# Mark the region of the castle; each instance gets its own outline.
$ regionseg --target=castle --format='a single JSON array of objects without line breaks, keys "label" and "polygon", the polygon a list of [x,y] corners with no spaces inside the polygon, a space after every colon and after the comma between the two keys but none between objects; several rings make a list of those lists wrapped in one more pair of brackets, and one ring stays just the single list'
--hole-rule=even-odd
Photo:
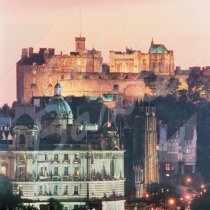
[{"label": "castle", "polygon": [[17,62],[17,99],[19,103],[30,103],[33,96],[39,97],[44,96],[53,96],[53,86],[59,81],[63,88],[63,93],[64,97],[69,96],[89,96],[100,97],[105,94],[116,95],[121,95],[133,98],[142,98],[145,93],[149,94],[151,93],[150,89],[145,86],[144,82],[139,75],[142,72],[151,71],[158,75],[174,76],[174,58],[173,51],[167,50],[165,46],[161,44],[155,44],[152,40],[148,53],[143,53],[138,50],[134,50],[126,48],[126,52],[110,51],[110,61],[109,65],[102,63],[103,59],[100,51],[93,49],[88,51],[85,46],[86,37],[75,37],[75,51],[67,55],[62,53],[55,55],[55,50],[52,48],[40,48],[39,53],[34,53],[33,48],[25,49],[27,48],[22,49],[21,59]]}]

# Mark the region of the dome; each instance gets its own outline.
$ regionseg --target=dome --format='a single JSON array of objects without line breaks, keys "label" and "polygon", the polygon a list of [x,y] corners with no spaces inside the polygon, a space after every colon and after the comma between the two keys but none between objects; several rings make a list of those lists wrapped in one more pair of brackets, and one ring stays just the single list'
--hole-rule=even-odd
[{"label": "dome", "polygon": [[47,106],[46,106],[45,110],[47,113],[56,112],[58,114],[63,113],[70,114],[68,113],[72,112],[70,107],[68,103],[66,102],[62,96],[61,89],[62,91],[61,85],[58,83],[57,83],[54,88],[54,96]]},{"label": "dome", "polygon": [[61,97],[59,98],[53,98],[49,103],[45,109],[46,112],[48,113],[52,112],[56,112],[57,114],[62,113],[64,113],[69,114],[71,111],[71,109],[68,103]]}]

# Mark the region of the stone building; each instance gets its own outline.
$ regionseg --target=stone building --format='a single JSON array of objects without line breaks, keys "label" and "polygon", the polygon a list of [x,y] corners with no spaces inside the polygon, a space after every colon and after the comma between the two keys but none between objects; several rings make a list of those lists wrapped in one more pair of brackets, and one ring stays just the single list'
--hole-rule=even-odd
[{"label": "stone building", "polygon": [[196,126],[195,117],[194,115],[191,119],[182,126],[170,137],[168,137],[168,125],[161,123],[159,126],[160,135],[159,148],[159,161],[160,175],[161,180],[165,180],[165,178],[171,179],[176,175],[191,175],[196,172],[197,152],[197,131]]},{"label": "stone building", "polygon": [[[156,74],[167,75],[171,76],[174,75],[174,61],[173,52],[166,49],[164,45],[157,45],[152,42],[148,53],[126,49],[126,52],[118,52],[110,51],[110,61],[109,65],[102,64],[102,59],[101,52],[94,49],[88,51],[85,46],[85,37],[75,37],[75,52],[71,52],[67,55],[62,53],[55,55],[54,48],[40,48],[39,53],[34,53],[32,48],[22,50],[21,58],[17,63],[16,72],[17,70],[17,99],[19,103],[30,103],[32,97],[53,96],[53,86],[59,81],[63,88],[63,96],[93,96],[98,97],[104,94],[115,94],[122,95],[129,98],[142,98],[145,93],[152,94],[149,88],[145,87],[144,81],[139,77],[139,72],[152,70]],[[108,67],[105,71],[102,67],[104,66]]]},{"label": "stone building", "polygon": [[29,102],[32,96],[52,96],[53,85],[54,86],[58,80],[62,81],[74,79],[76,73],[80,73],[84,78],[86,72],[102,72],[102,61],[101,52],[94,49],[88,51],[85,47],[85,37],[75,37],[75,52],[71,52],[67,55],[61,53],[56,56],[53,48],[40,48],[39,53],[34,53],[33,48],[25,49],[27,48],[22,49],[22,53],[21,58],[17,63],[17,98],[20,103]]},{"label": "stone building", "polygon": [[[101,209],[106,210],[111,209],[120,210],[124,210],[124,184],[125,180],[124,175],[124,151],[119,140],[119,136],[116,130],[112,128],[102,131],[98,129],[97,125],[85,124],[78,124],[74,121],[72,112],[70,107],[61,95],[61,84],[56,84],[54,91],[54,96],[43,111],[32,118],[29,114],[33,115],[33,111],[25,110],[22,115],[16,117],[13,129],[13,139],[12,144],[8,144],[7,148],[1,148],[0,153],[0,172],[9,177],[14,185],[14,192],[20,193],[26,204],[32,204],[38,207],[41,205],[47,205],[49,197],[57,199],[64,205],[64,210],[72,210],[82,206],[93,206],[89,209]],[[93,202],[99,203],[100,208],[94,207]]]},{"label": "stone building", "polygon": [[[142,198],[147,193],[151,191],[156,188],[157,184],[159,183],[158,164],[157,136],[156,123],[155,108],[153,107],[144,106],[137,108],[139,109],[137,115],[136,113],[133,120],[133,124],[130,131],[127,128],[125,132],[126,139],[130,134],[131,138],[129,144],[125,142],[124,145],[126,151],[125,156],[125,163],[127,167],[128,167],[130,171],[126,171],[126,188],[129,191],[125,192],[130,194],[128,195],[137,198]],[[133,160],[131,165],[130,160]]]},{"label": "stone building", "polygon": [[152,41],[148,53],[143,53],[139,50],[134,50],[126,48],[126,52],[116,51],[110,51],[110,72],[136,73],[138,73],[142,71],[152,71],[157,75],[170,75],[170,76],[174,75],[174,56],[173,51],[167,49],[164,45],[160,44],[154,44],[152,39]]}]

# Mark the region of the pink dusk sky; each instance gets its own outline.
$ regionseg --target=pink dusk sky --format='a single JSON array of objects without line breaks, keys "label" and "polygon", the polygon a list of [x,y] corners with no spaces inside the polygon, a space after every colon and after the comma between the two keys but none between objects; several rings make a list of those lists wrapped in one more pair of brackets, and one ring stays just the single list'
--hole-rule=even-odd
[{"label": "pink dusk sky", "polygon": [[169,49],[174,50],[175,56],[175,65],[185,68],[196,65],[203,66],[210,65],[210,0],[33,0],[0,0],[0,105],[7,103],[10,105],[16,98],[16,62],[20,59],[21,53],[21,49],[27,47],[33,47],[35,52],[40,47],[52,47],[56,49],[56,54],[61,52],[68,53],[74,50],[74,37],[79,35],[81,27],[82,36],[86,37],[86,45],[88,49],[94,47],[101,51],[105,62],[109,62],[109,50],[124,50],[126,46],[146,52],[148,51],[152,37],[155,43],[162,43]]}]

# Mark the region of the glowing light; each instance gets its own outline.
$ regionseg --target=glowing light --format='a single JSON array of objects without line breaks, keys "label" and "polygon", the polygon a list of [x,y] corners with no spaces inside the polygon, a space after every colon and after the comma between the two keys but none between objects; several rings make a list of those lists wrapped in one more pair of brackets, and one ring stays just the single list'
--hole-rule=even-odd
[{"label": "glowing light", "polygon": [[169,206],[170,205],[174,205],[175,204],[175,200],[172,198],[171,197],[168,201]]},{"label": "glowing light", "polygon": [[149,194],[146,194],[145,197],[148,198],[149,198]]},{"label": "glowing light", "polygon": [[191,183],[192,181],[193,180],[189,177],[186,179],[187,183]]},{"label": "glowing light", "polygon": [[188,196],[187,194],[186,199],[189,200],[190,198],[189,194]]}]

